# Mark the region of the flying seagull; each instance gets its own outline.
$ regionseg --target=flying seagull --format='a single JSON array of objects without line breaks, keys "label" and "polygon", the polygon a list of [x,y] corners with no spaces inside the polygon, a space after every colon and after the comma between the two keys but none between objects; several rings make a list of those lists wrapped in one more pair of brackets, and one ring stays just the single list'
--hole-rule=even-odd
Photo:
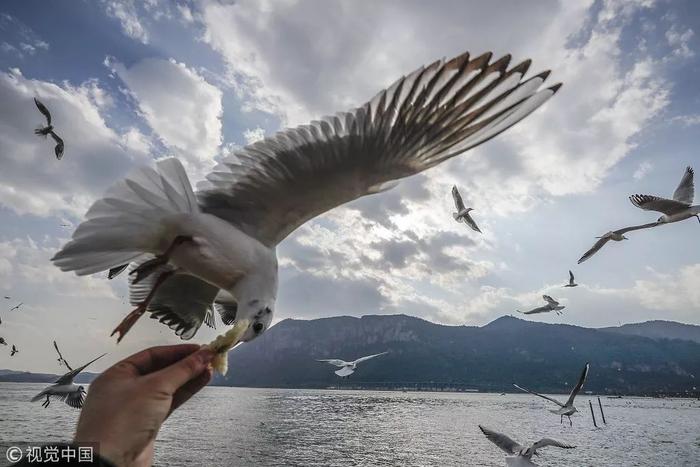
[{"label": "flying seagull", "polygon": [[19,310],[19,309],[23,304],[23,302],[20,302],[20,303],[10,309],[9,311]]},{"label": "flying seagull", "polygon": [[43,136],[51,135],[56,143],[55,150],[56,159],[60,160],[63,156],[64,148],[64,141],[53,131],[54,129],[52,122],[51,115],[47,107],[40,101],[36,98],[34,98],[35,105],[45,117],[47,122],[47,126],[38,128],[34,131],[36,135]]},{"label": "flying seagull", "polygon": [[578,285],[575,281],[574,275],[573,274],[571,270],[569,270],[569,283],[563,286],[564,287],[577,287]]},{"label": "flying seagull", "polygon": [[489,429],[481,425],[478,425],[483,434],[493,443],[506,453],[508,465],[536,465],[531,462],[532,455],[538,455],[537,450],[545,447],[552,446],[567,449],[573,449],[575,446],[567,444],[548,438],[544,438],[532,444],[528,447],[521,445],[506,435]]},{"label": "flying seagull", "polygon": [[10,356],[14,356],[15,354],[19,352],[15,345],[13,344],[11,349],[11,353]]},{"label": "flying seagull", "polygon": [[656,211],[664,214],[656,220],[660,224],[678,222],[692,217],[696,217],[700,223],[700,205],[692,205],[694,198],[694,172],[691,167],[687,167],[678,186],[673,194],[673,199],[668,199],[650,195],[643,195],[637,194],[630,196],[630,200],[635,206],[644,210]]},{"label": "flying seagull", "polygon": [[320,359],[316,361],[321,362],[325,362],[340,368],[340,369],[335,371],[334,373],[341,377],[346,377],[355,372],[356,366],[360,363],[379,356],[387,354],[389,352],[383,352],[381,353],[362,357],[354,361],[348,362],[338,359]]},{"label": "flying seagull", "polygon": [[473,230],[477,232],[482,233],[476,223],[470,215],[469,212],[475,210],[472,208],[465,208],[463,201],[459,192],[456,186],[453,186],[452,191],[452,195],[454,200],[455,206],[457,211],[453,213],[454,219],[458,222],[463,222],[467,225]]},{"label": "flying seagull", "polygon": [[59,367],[60,366],[65,365],[68,370],[72,371],[72,369],[68,363],[63,357],[61,353],[55,340],[54,339],[53,344],[55,349],[58,354],[58,359],[57,359]]},{"label": "flying seagull", "polygon": [[549,295],[543,295],[542,298],[547,302],[545,305],[526,311],[516,310],[517,312],[528,315],[549,312],[554,311],[558,314],[561,314],[560,310],[564,309],[566,306],[561,305]]},{"label": "flying seagull", "polygon": [[563,416],[567,416],[571,426],[572,424],[570,416],[578,411],[573,404],[575,398],[582,388],[587,376],[590,367],[589,363],[586,363],[580,377],[578,382],[571,392],[567,401],[563,404],[555,399],[529,390],[514,384],[514,386],[518,389],[548,400],[558,405],[561,409],[554,410],[550,410],[550,412],[560,415],[560,423],[563,423]]},{"label": "flying seagull", "polygon": [[8,300],[12,298],[9,296],[3,296],[5,297],[3,298]]},{"label": "flying seagull", "polygon": [[673,200],[655,196],[634,194],[629,198],[633,205],[642,209],[660,212],[664,214],[655,222],[629,227],[609,232],[599,238],[592,248],[585,253],[579,260],[579,264],[587,260],[603,247],[610,240],[618,241],[627,240],[624,234],[631,231],[655,227],[662,225],[681,221],[695,216],[700,222],[700,205],[692,205],[694,198],[694,171],[691,167],[687,167],[679,184],[673,194]]},{"label": "flying seagull", "polygon": [[632,231],[655,227],[661,224],[657,222],[628,227],[614,231],[610,231],[599,237],[595,237],[599,239],[578,261],[578,265],[587,260],[600,250],[605,244],[612,240],[618,242],[629,239],[624,234]]},{"label": "flying seagull", "polygon": [[73,380],[79,374],[88,366],[105,355],[103,354],[84,365],[74,370],[65,362],[70,371],[66,373],[57,380],[51,385],[47,387],[31,399],[31,402],[35,402],[45,397],[46,398],[42,405],[45,409],[50,405],[50,397],[55,397],[63,401],[68,405],[74,408],[82,408],[86,392],[83,386],[74,384]]},{"label": "flying seagull", "polygon": [[[114,330],[119,342],[144,312],[159,312],[163,321],[185,340],[194,336],[221,289],[233,297],[237,305],[236,322],[245,328],[237,341],[250,341],[270,327],[277,295],[278,279],[277,245],[304,223],[325,212],[360,197],[385,191],[396,185],[398,180],[424,171],[489,140],[526,117],[556,93],[562,84],[542,88],[549,71],[524,79],[530,60],[509,68],[510,55],[494,61],[489,53],[473,58],[466,53],[447,61],[439,60],[404,77],[359,108],[278,133],[242,148],[220,162],[195,194],[181,163],[174,158],[158,161],[156,168],[140,168],[108,190],[104,198],[94,203],[68,243],[51,259],[60,269],[88,275],[134,262],[132,287],[146,281],[149,289],[135,308]],[[186,302],[172,299],[184,289],[188,290]]]},{"label": "flying seagull", "polygon": [[8,345],[4,338],[2,337],[0,337],[0,345],[4,345],[6,346]]}]

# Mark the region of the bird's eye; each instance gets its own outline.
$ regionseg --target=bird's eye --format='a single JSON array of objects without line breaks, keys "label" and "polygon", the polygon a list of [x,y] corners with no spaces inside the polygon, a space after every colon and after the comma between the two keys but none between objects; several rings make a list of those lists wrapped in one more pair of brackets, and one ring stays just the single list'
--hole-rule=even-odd
[{"label": "bird's eye", "polygon": [[265,308],[265,313],[268,314],[269,314],[273,311],[268,307]]},{"label": "bird's eye", "polygon": [[263,330],[264,326],[262,323],[258,322],[257,322],[253,325],[253,329],[255,333],[259,333]]}]

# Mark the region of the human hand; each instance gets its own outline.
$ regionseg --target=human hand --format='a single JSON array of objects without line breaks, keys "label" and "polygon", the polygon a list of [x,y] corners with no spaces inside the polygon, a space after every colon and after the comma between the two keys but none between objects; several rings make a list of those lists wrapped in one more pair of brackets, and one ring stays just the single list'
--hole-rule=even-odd
[{"label": "human hand", "polygon": [[214,355],[211,350],[192,344],[183,344],[150,348],[135,354],[107,369],[90,385],[88,394],[78,422],[74,442],[98,442],[100,455],[120,466],[151,466],[153,457],[153,444],[162,423],[173,411],[209,383],[213,373],[209,365]]}]

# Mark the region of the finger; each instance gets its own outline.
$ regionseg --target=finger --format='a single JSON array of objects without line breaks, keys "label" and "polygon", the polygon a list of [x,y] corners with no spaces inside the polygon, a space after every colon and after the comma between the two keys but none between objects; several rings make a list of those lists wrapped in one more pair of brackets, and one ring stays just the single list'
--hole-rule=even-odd
[{"label": "finger", "polygon": [[204,371],[198,376],[186,383],[176,391],[173,397],[170,413],[171,413],[179,407],[208,384],[211,380],[213,375],[213,371],[210,367],[206,367]]},{"label": "finger", "polygon": [[135,354],[119,362],[109,369],[104,373],[114,373],[116,372],[136,376],[145,375],[166,367],[182,359],[198,350],[199,346],[195,344],[180,344],[178,345],[151,347]]},{"label": "finger", "polygon": [[205,371],[214,356],[214,352],[207,347],[203,347],[179,361],[148,376],[149,379],[165,391],[174,394],[182,386]]}]

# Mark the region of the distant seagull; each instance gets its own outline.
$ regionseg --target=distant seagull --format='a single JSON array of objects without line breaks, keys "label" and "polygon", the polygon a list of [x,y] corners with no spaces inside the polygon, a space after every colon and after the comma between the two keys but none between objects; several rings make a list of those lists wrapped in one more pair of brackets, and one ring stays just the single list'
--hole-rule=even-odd
[{"label": "distant seagull", "polygon": [[561,305],[549,295],[543,295],[542,297],[548,304],[533,309],[528,311],[524,311],[516,310],[517,312],[528,315],[549,312],[554,311],[558,314],[561,314],[560,310],[564,309],[566,306]]},{"label": "distant seagull", "polygon": [[62,376],[53,384],[47,387],[30,400],[34,402],[46,397],[46,400],[41,404],[45,409],[50,405],[50,397],[55,397],[66,402],[66,404],[74,408],[82,408],[86,392],[82,385],[79,386],[73,383],[74,378],[88,366],[105,355],[104,353],[81,367],[71,370]]},{"label": "distant seagull", "polygon": [[457,211],[453,213],[454,219],[458,222],[463,222],[475,231],[481,233],[479,228],[476,223],[470,215],[469,212],[475,210],[472,208],[465,208],[463,201],[459,192],[456,186],[453,186],[452,190],[452,194]]},{"label": "distant seagull", "polygon": [[[466,53],[449,60],[438,60],[403,77],[360,107],[313,121],[309,124],[285,130],[237,150],[219,161],[195,194],[183,165],[177,158],[161,159],[154,168],[141,166],[107,191],[105,197],[94,202],[69,242],[51,259],[58,268],[85,276],[140,260],[132,275],[142,280],[153,274],[153,281],[132,281],[133,286],[149,285],[141,300],[113,331],[119,342],[146,312],[167,312],[163,319],[185,340],[196,335],[220,289],[232,293],[238,304],[236,323],[247,330],[235,342],[248,342],[263,334],[272,324],[278,291],[277,245],[307,222],[324,213],[359,198],[386,191],[408,176],[421,173],[488,141],[527,117],[556,93],[561,85],[545,86],[549,71],[524,78],[531,64],[530,59],[510,67],[510,54],[493,61],[491,52],[476,57]],[[140,261],[151,254],[151,260]]]},{"label": "distant seagull", "polygon": [[59,358],[57,359],[58,363],[59,366],[63,366],[63,365],[71,371],[72,371],[72,369],[68,363],[63,357],[61,353],[55,340],[54,339],[53,344],[55,349],[58,354]]},{"label": "distant seagull", "polygon": [[360,363],[376,357],[387,354],[389,352],[381,352],[383,353],[375,354],[371,355],[360,358],[354,361],[348,362],[338,359],[322,359],[316,360],[320,362],[325,362],[335,366],[340,367],[340,369],[334,372],[336,374],[341,377],[346,377],[355,372],[356,366]]},{"label": "distant seagull", "polygon": [[573,404],[575,398],[582,388],[587,376],[590,367],[589,363],[586,363],[577,384],[571,392],[565,404],[562,403],[555,399],[529,390],[514,384],[514,386],[518,389],[548,400],[560,406],[560,409],[556,410],[550,410],[550,412],[560,415],[560,423],[563,423],[563,416],[567,416],[572,426],[572,422],[570,416],[578,411]]},{"label": "distant seagull", "polygon": [[661,224],[657,222],[628,227],[614,231],[610,231],[600,237],[595,237],[599,239],[578,261],[578,265],[587,260],[600,250],[608,241],[612,240],[618,242],[629,239],[624,234],[632,231],[655,227]]},{"label": "distant seagull", "polygon": [[34,102],[39,110],[45,117],[47,121],[47,127],[41,127],[35,130],[36,135],[44,136],[51,135],[56,143],[55,150],[56,159],[60,160],[63,156],[64,148],[64,142],[53,130],[51,115],[47,107],[35,97]]},{"label": "distant seagull", "polygon": [[544,438],[532,444],[528,447],[521,445],[504,434],[493,431],[480,425],[478,426],[485,436],[508,455],[506,459],[508,465],[536,465],[531,462],[532,455],[538,455],[537,450],[545,447],[552,446],[567,449],[573,449],[575,446],[567,444],[548,438]]},{"label": "distant seagull", "polygon": [[23,302],[20,302],[20,303],[10,309],[9,311],[19,310],[19,309],[23,304]]},{"label": "distant seagull", "polygon": [[0,337],[0,345],[4,345],[6,346],[8,345],[4,338],[2,337]]},{"label": "distant seagull", "polygon": [[10,356],[14,356],[15,354],[19,352],[15,345],[13,344],[11,349],[11,353]]},{"label": "distant seagull", "polygon": [[3,296],[5,297],[3,298],[8,300],[12,298],[9,296]]},{"label": "distant seagull", "polygon": [[660,212],[664,214],[656,220],[660,224],[671,223],[681,221],[692,217],[696,217],[700,223],[700,205],[692,205],[694,198],[694,172],[691,167],[687,167],[681,180],[673,195],[673,199],[668,199],[656,196],[636,194],[630,197],[630,202],[641,209]]},{"label": "distant seagull", "polygon": [[569,283],[562,287],[577,287],[578,285],[575,281],[574,275],[573,274],[571,270],[569,270]]}]

